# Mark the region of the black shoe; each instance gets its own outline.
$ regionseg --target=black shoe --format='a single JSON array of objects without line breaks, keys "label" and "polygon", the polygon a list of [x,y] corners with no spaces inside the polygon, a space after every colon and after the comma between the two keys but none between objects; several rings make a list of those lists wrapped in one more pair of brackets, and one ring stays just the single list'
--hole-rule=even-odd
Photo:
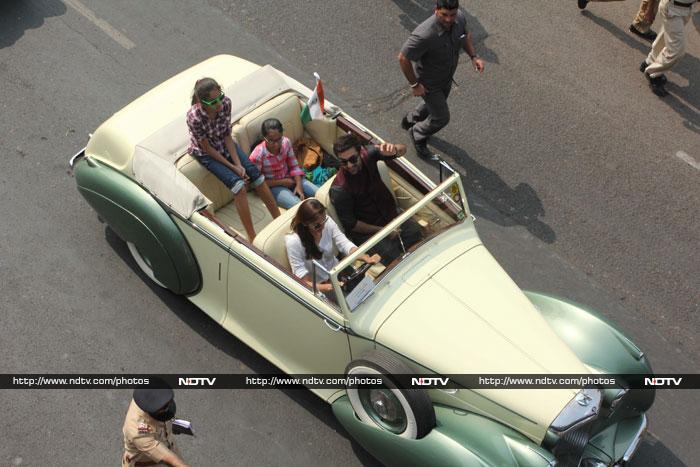
[{"label": "black shoe", "polygon": [[643,32],[638,29],[633,24],[629,26],[629,31],[638,36],[648,41],[652,42],[656,39],[657,35],[657,33],[652,30],[647,31]]},{"label": "black shoe", "polygon": [[412,143],[418,156],[424,159],[434,160],[434,156],[428,148],[426,142],[417,142],[414,137],[413,130],[411,127],[408,131],[409,136]]},{"label": "black shoe", "polygon": [[[644,73],[646,69],[649,65],[645,62],[647,61],[643,61],[640,65],[640,71]],[[664,84],[667,82],[667,78],[666,76],[662,74],[657,78],[660,79]],[[649,76],[645,74],[645,75],[649,80],[650,78]]]},{"label": "black shoe", "polygon": [[409,130],[414,124],[414,123],[408,120],[407,117],[408,116],[404,116],[401,121],[401,128],[405,130]]},{"label": "black shoe", "polygon": [[665,97],[670,93],[665,89],[665,85],[666,81],[661,76],[653,78],[647,76],[653,93],[660,97]]},{"label": "black shoe", "polygon": [[647,74],[645,72],[645,77],[649,80],[650,84],[653,80],[657,80],[665,85],[667,83],[667,79],[666,75],[662,74],[656,77],[657,78],[652,78]]},{"label": "black shoe", "polygon": [[586,7],[589,1],[590,0],[578,0],[578,5],[579,9],[584,10]]}]

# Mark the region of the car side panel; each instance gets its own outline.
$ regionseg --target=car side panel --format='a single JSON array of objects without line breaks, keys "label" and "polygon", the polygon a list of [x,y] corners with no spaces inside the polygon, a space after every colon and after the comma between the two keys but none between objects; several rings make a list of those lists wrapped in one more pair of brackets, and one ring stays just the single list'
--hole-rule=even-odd
[{"label": "car side panel", "polygon": [[90,205],[124,241],[134,243],[144,257],[148,259],[157,279],[176,294],[188,294],[197,291],[201,285],[201,278],[198,265],[186,240],[171,218],[152,196],[132,180],[114,169],[91,158],[87,157],[78,161],[73,168],[79,191]]},{"label": "car side panel", "polygon": [[228,247],[233,241],[232,237],[221,236],[217,237],[204,235],[200,230],[185,222],[176,218],[175,221],[190,245],[200,267],[202,278],[202,286],[197,293],[187,298],[219,324],[223,323],[227,311],[228,265],[230,256]]},{"label": "car side panel", "polygon": [[[230,332],[243,341],[287,374],[343,374],[345,367],[350,361],[350,352],[347,333],[336,322],[319,312],[315,312],[291,296],[285,288],[295,288],[295,292],[312,300],[320,301],[313,297],[309,290],[289,278],[256,254],[235,242],[231,245],[232,253],[229,263],[228,286],[228,312],[223,325]],[[310,389],[319,396],[326,399],[335,393],[338,389]]]}]

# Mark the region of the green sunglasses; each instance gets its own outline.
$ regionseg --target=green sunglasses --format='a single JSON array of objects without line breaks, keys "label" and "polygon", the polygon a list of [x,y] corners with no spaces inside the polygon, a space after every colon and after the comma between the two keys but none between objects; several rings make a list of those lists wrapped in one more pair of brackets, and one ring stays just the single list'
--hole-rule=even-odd
[{"label": "green sunglasses", "polygon": [[221,91],[220,95],[214,99],[209,101],[202,98],[199,100],[205,105],[210,106],[214,106],[221,102],[224,98],[225,96],[223,91]]}]

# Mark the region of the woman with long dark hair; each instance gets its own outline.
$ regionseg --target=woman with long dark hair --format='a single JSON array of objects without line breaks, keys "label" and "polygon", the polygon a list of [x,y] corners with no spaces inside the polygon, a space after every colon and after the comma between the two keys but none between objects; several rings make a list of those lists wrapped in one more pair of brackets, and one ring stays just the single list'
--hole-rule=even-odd
[{"label": "woman with long dark hair", "polygon": [[[306,282],[309,287],[313,287],[312,266],[312,260],[316,260],[327,270],[331,270],[338,262],[334,251],[339,251],[344,257],[357,250],[357,246],[346,237],[331,217],[327,215],[325,206],[314,198],[309,198],[301,203],[293,220],[291,226],[293,232],[286,236],[285,241],[288,259],[294,275]],[[329,282],[329,275],[320,268],[316,268],[316,279],[317,289],[323,292],[332,292],[332,286]],[[382,258],[377,254],[370,256],[365,254],[358,259],[375,265]]]},{"label": "woman with long dark hair", "polygon": [[196,81],[191,107],[187,114],[187,120],[190,136],[189,153],[225,184],[234,195],[234,202],[250,242],[256,235],[253,225],[247,198],[246,183],[253,187],[275,219],[280,213],[273,196],[263,176],[254,164],[250,162],[245,154],[231,136],[231,100],[225,96],[218,83],[209,77]]}]

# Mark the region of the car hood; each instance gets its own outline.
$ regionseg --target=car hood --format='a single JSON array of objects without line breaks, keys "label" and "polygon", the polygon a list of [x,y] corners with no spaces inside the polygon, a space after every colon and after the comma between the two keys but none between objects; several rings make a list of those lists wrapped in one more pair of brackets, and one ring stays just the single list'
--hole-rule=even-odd
[{"label": "car hood", "polygon": [[[423,275],[413,290],[377,329],[375,341],[401,354],[429,370],[445,375],[474,374],[486,375],[501,374],[581,374],[589,372],[572,351],[554,332],[529,300],[490,254],[483,245],[476,245],[459,255],[451,261],[427,276]],[[483,389],[474,391],[487,400],[535,423],[539,438],[577,391],[572,389],[522,389],[518,390]]]}]

